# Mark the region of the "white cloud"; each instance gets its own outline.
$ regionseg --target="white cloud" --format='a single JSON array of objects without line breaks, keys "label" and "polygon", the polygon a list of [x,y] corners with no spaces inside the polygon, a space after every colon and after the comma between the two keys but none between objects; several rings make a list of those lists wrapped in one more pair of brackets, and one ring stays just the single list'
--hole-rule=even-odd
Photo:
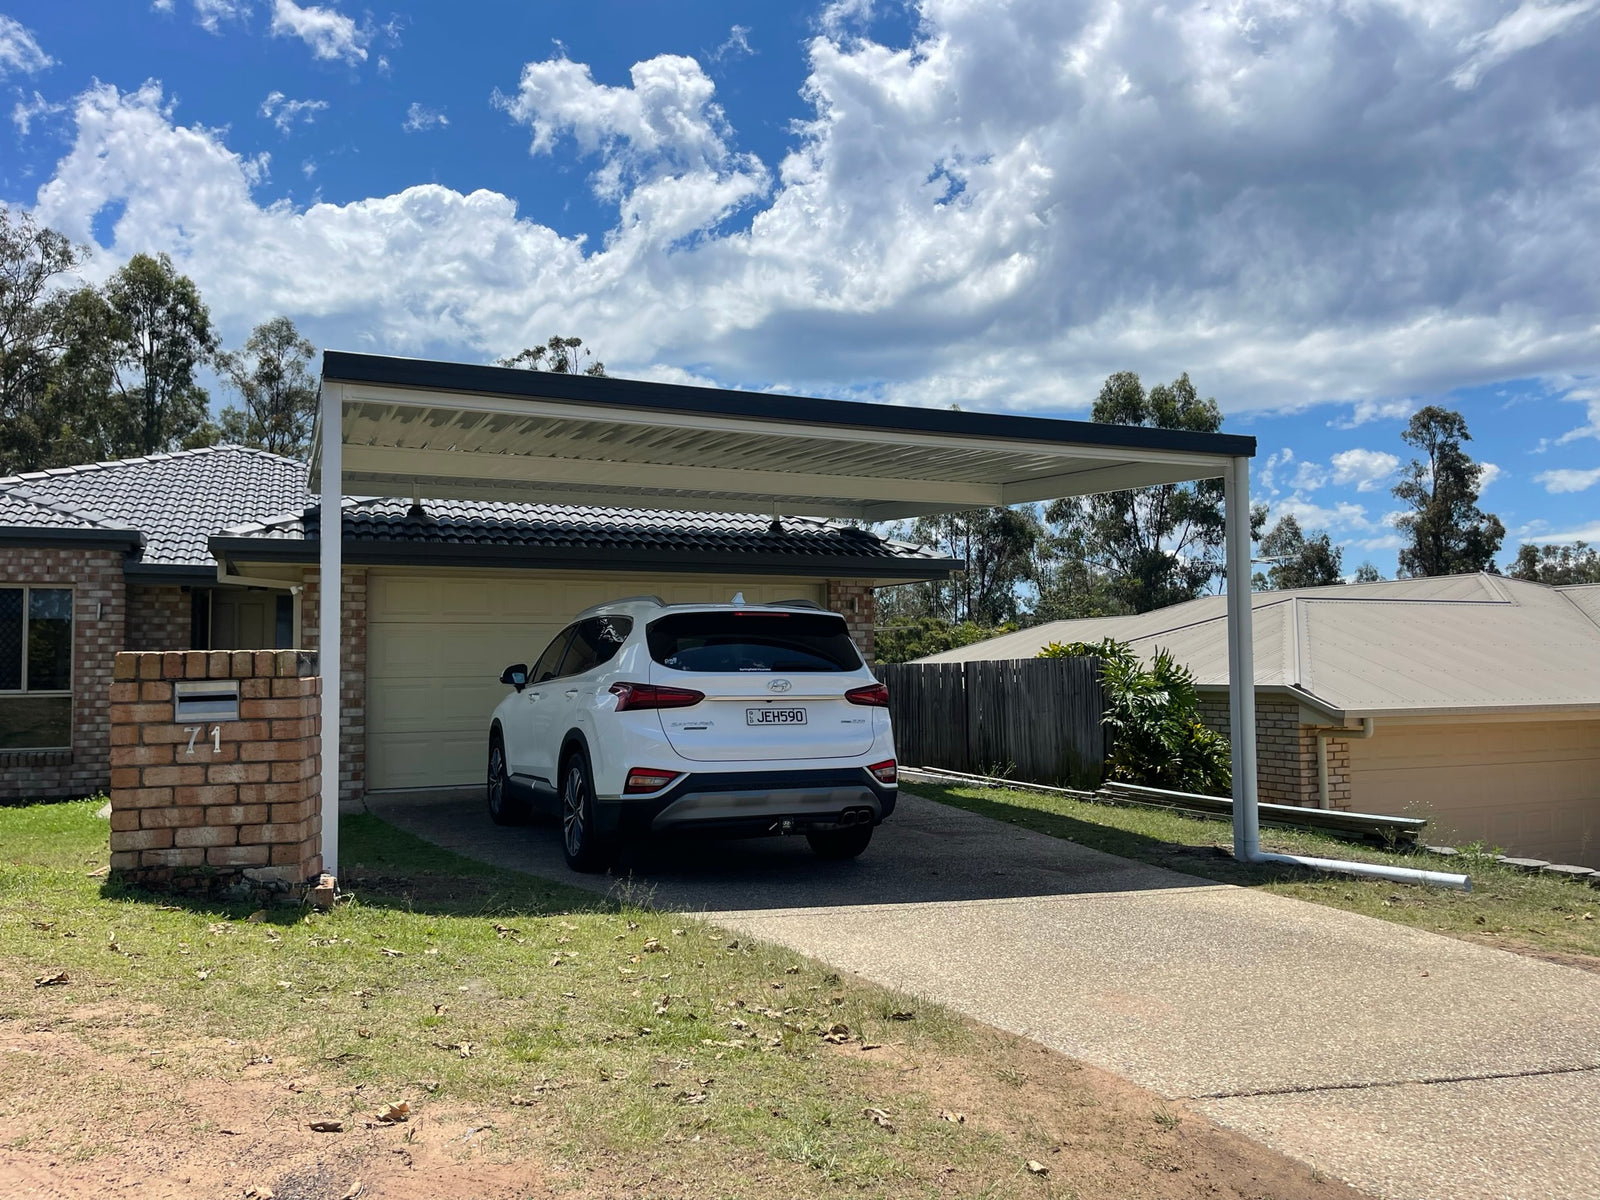
[{"label": "white cloud", "polygon": [[173,13],[175,6],[175,0],[152,0],[151,7],[152,11],[168,14]]},{"label": "white cloud", "polygon": [[1600,0],[1571,0],[1567,3],[1539,3],[1527,0],[1488,29],[1463,42],[1463,50],[1471,50],[1471,56],[1449,77],[1459,89],[1475,88],[1485,73],[1514,55],[1550,40],[1595,15]]},{"label": "white cloud", "polygon": [[[174,123],[157,92],[90,91],[78,102],[78,137],[38,197],[41,216],[84,231],[105,204],[124,204],[118,252],[165,249],[182,259],[217,311],[255,315],[266,302],[306,317],[324,343],[485,358],[569,328],[599,346],[614,372],[672,363],[724,381],[921,403],[1056,409],[1086,405],[1114,369],[1167,380],[1184,370],[1231,412],[1340,401],[1353,424],[1407,415],[1397,396],[1426,396],[1506,378],[1594,378],[1600,364],[1600,191],[1600,94],[1591,86],[1600,28],[1593,20],[1502,62],[1470,90],[1449,85],[1466,40],[1493,28],[1504,11],[1483,0],[1425,6],[1389,0],[1121,5],[1109,0],[922,0],[909,45],[884,45],[858,31],[861,5],[833,8],[807,47],[806,109],[781,160],[763,162],[743,151],[705,72],[691,60],[664,55],[638,64],[620,87],[565,59],[529,63],[502,103],[536,152],[564,168],[580,161],[611,215],[603,236],[586,240],[517,216],[516,197],[427,186],[300,210],[252,186],[224,131]],[[277,14],[325,13],[363,54],[368,45],[350,17],[278,0]],[[359,62],[333,38],[326,57]]]},{"label": "white cloud", "polygon": [[449,123],[447,116],[441,111],[430,109],[418,102],[411,102],[402,128],[408,132],[417,132],[446,127]]},{"label": "white cloud", "polygon": [[1556,494],[1581,492],[1600,483],[1600,467],[1591,470],[1571,469],[1558,469],[1548,470],[1537,475],[1534,479],[1550,493]]},{"label": "white cloud", "polygon": [[1298,490],[1315,490],[1325,485],[1329,477],[1327,469],[1317,462],[1304,461],[1300,463],[1292,482],[1291,486]]},{"label": "white cloud", "polygon": [[31,131],[33,122],[39,118],[53,116],[66,111],[66,105],[46,101],[36,89],[32,94],[31,100],[18,100],[13,108],[12,119],[20,135],[27,136]]},{"label": "white cloud", "polygon": [[1489,462],[1480,462],[1481,471],[1478,482],[1480,492],[1486,489],[1492,484],[1505,476],[1504,470],[1496,464]]},{"label": "white cloud", "polygon": [[307,44],[317,59],[340,60],[352,65],[366,60],[370,31],[357,25],[354,20],[332,8],[313,5],[301,6],[290,0],[274,0],[271,31],[274,36],[296,36]]},{"label": "white cloud", "polygon": [[318,112],[325,111],[329,106],[328,102],[320,100],[290,100],[280,91],[272,91],[263,101],[259,110],[261,116],[272,121],[281,133],[288,134],[295,123],[313,123]]},{"label": "white cloud", "polygon": [[[193,0],[196,23],[211,33],[219,33],[222,22],[241,19],[248,9],[248,0]],[[164,11],[172,11],[170,7]]]},{"label": "white cloud", "polygon": [[729,55],[748,56],[756,53],[749,43],[748,36],[751,31],[749,26],[734,24],[731,28],[727,39],[711,52],[710,56],[713,61],[720,61]]},{"label": "white cloud", "polygon": [[54,65],[54,61],[41,47],[32,32],[10,16],[0,14],[0,79],[15,74],[33,74]]},{"label": "white cloud", "polygon": [[1376,420],[1406,420],[1420,406],[1416,401],[1408,399],[1389,399],[1385,400],[1362,400],[1355,403],[1349,416],[1328,421],[1328,427],[1348,430]]},{"label": "white cloud", "polygon": [[1400,466],[1400,458],[1387,452],[1357,448],[1336,453],[1331,457],[1332,477],[1335,484],[1346,485],[1354,484],[1358,492],[1369,492],[1384,487]]}]

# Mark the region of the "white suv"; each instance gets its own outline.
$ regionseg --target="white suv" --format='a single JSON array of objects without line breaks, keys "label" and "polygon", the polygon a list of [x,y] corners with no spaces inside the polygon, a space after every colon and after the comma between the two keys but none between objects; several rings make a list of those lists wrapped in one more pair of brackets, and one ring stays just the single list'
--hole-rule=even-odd
[{"label": "white suv", "polygon": [[668,605],[654,597],[624,599],[587,609],[552,641],[531,668],[521,663],[507,668],[500,680],[515,689],[496,707],[489,732],[487,797],[496,824],[521,823],[540,810],[561,816],[565,858],[578,871],[604,870],[625,836],[689,831],[737,836],[804,833],[817,855],[840,859],[858,856],[897,801],[897,768],[885,688],[865,666],[841,617],[806,601],[750,606],[738,595],[731,604]]}]

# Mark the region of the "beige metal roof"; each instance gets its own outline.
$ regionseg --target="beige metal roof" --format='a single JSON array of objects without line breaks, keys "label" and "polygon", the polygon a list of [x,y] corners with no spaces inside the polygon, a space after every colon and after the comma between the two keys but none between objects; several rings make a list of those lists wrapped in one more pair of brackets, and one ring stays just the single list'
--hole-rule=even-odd
[{"label": "beige metal roof", "polygon": [[[1254,438],[1027,417],[889,406],[327,352],[322,384],[340,403],[344,492],[351,494],[409,495],[456,499],[810,515],[876,521],[1222,476],[1231,457],[1254,454]],[[312,488],[320,486],[321,427],[311,462]]]},{"label": "beige metal roof", "polygon": [[[1557,588],[1489,575],[1469,575],[1253,594],[1255,679],[1257,686],[1291,689],[1315,706],[1337,714],[1411,714],[1600,708],[1600,588]],[[1137,616],[1054,622],[929,657],[919,661],[1031,658],[1050,642],[1096,641],[1109,636],[1129,643],[1146,656],[1163,647],[1191,668],[1202,686],[1224,686],[1228,683],[1225,597],[1208,597]]]}]

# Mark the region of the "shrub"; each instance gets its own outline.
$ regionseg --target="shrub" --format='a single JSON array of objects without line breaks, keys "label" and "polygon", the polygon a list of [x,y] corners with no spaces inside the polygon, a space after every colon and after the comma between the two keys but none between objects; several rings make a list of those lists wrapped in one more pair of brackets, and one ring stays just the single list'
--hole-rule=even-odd
[{"label": "shrub", "polygon": [[1158,648],[1147,669],[1129,645],[1108,638],[1098,643],[1051,643],[1040,652],[1040,658],[1095,657],[1102,661],[1101,676],[1106,708],[1102,719],[1108,734],[1106,772],[1111,779],[1145,786],[1225,796],[1231,791],[1231,759],[1228,739],[1205,726],[1198,717],[1198,697],[1191,672],[1167,651]]}]

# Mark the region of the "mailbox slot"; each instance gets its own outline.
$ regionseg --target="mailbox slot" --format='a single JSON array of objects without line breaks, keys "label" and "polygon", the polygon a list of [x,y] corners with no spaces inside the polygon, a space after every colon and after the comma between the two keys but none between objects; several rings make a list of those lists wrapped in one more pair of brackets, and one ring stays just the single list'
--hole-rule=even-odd
[{"label": "mailbox slot", "polygon": [[208,680],[200,681],[177,682],[174,686],[174,710],[176,722],[194,721],[205,722],[235,721],[239,720],[239,684],[237,680]]}]

